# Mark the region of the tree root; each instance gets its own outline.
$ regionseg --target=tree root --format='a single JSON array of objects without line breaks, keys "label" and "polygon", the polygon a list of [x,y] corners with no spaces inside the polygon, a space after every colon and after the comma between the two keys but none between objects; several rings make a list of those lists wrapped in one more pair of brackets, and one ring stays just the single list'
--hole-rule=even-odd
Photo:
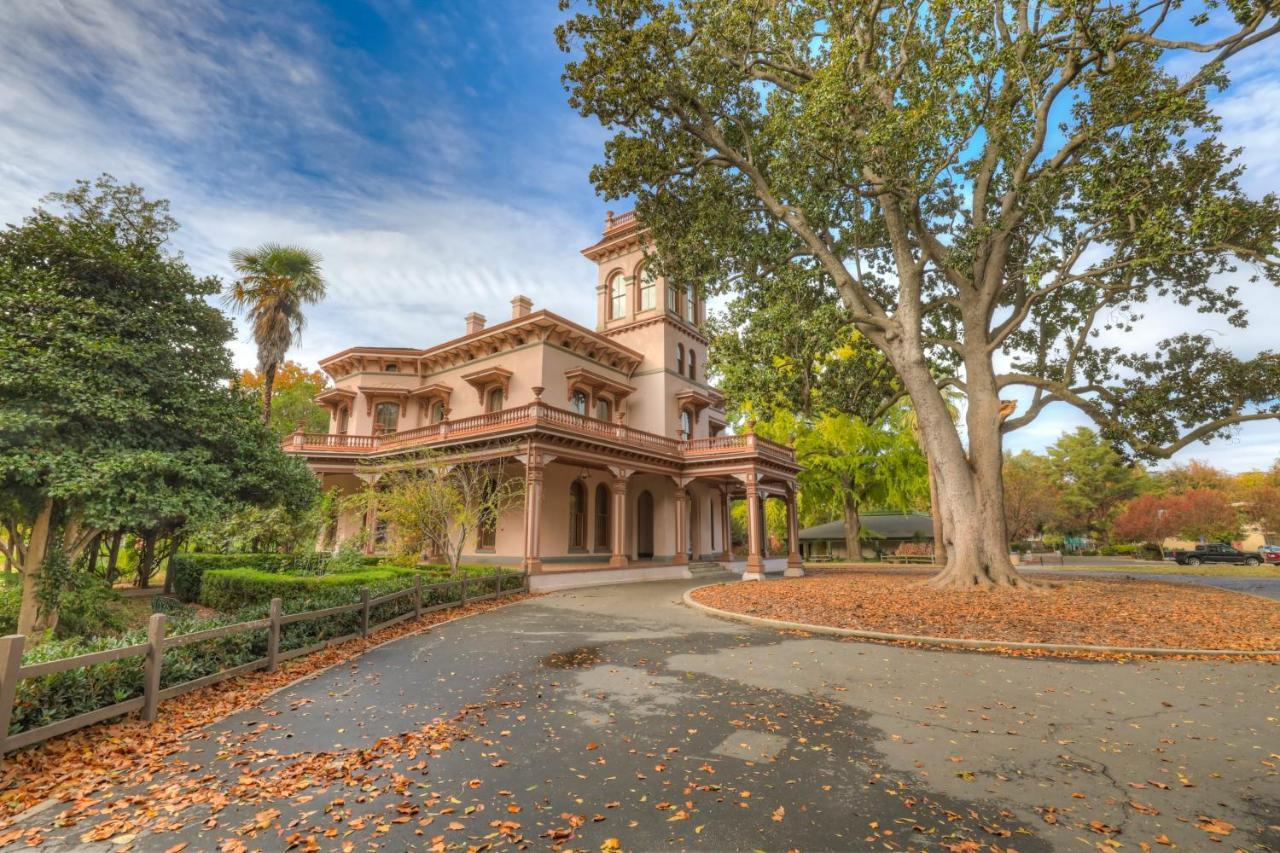
[{"label": "tree root", "polygon": [[926,580],[924,584],[933,588],[967,591],[990,591],[1002,589],[1037,592],[1046,592],[1059,586],[1052,581],[1033,579],[1013,571],[1001,571],[993,577],[988,566],[981,573],[958,572],[945,567],[939,573]]}]

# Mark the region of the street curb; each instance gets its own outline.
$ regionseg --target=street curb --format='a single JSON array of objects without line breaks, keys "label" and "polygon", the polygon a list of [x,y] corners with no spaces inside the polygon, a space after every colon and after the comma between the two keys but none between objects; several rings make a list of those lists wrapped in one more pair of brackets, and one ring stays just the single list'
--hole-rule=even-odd
[{"label": "street curb", "polygon": [[717,583],[691,588],[685,591],[682,597],[686,606],[723,619],[777,629],[802,631],[841,637],[899,643],[907,643],[945,648],[992,650],[1022,650],[1075,653],[1096,653],[1172,657],[1262,657],[1280,659],[1280,650],[1248,651],[1240,650],[1186,649],[1082,645],[983,640],[899,634],[807,624],[754,616],[720,609],[695,601],[691,595],[698,590],[724,585]]}]

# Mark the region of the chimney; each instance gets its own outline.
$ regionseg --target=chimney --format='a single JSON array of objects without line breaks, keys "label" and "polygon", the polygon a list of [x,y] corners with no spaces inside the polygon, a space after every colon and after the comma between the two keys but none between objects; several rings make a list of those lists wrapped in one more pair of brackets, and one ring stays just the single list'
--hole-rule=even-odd
[{"label": "chimney", "polygon": [[466,334],[469,335],[475,334],[484,329],[486,320],[484,316],[476,312],[471,312],[465,316],[466,326]]},{"label": "chimney", "polygon": [[532,305],[531,299],[523,295],[517,295],[511,300],[512,310],[512,319],[518,319],[527,316],[531,313]]}]

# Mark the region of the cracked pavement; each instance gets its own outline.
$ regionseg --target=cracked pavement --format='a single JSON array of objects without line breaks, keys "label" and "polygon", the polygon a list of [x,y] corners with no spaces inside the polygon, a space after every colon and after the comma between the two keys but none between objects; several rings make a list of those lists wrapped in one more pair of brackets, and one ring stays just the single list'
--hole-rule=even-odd
[{"label": "cracked pavement", "polygon": [[[277,694],[260,706],[214,724],[169,762],[172,771],[114,795],[128,798],[114,813],[149,812],[150,826],[127,842],[137,849],[285,849],[465,849],[487,845],[599,849],[616,839],[619,849],[1004,849],[1030,851],[1121,844],[1280,850],[1280,668],[1267,663],[1184,661],[1101,663],[908,648],[802,635],[722,621],[684,607],[679,597],[694,582],[678,581],[557,592],[402,638]],[[271,778],[300,754],[349,754],[437,719],[453,719],[467,734],[430,753],[390,752],[366,768],[292,796],[233,797],[212,819],[207,804],[178,808],[170,792],[186,784],[232,788],[250,769]],[[26,821],[46,828],[47,848],[120,850],[119,840],[84,844],[79,838],[104,815],[65,817],[57,806]]]}]

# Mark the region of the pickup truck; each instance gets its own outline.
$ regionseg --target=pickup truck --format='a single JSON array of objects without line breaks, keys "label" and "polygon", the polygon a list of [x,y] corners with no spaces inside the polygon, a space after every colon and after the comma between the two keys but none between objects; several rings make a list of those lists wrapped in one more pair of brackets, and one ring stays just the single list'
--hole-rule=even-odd
[{"label": "pickup truck", "polygon": [[1261,564],[1262,560],[1260,554],[1244,552],[1225,544],[1205,544],[1196,546],[1194,550],[1174,550],[1171,555],[1175,562],[1181,565],[1195,566],[1203,564],[1240,564],[1250,566],[1256,566]]}]

